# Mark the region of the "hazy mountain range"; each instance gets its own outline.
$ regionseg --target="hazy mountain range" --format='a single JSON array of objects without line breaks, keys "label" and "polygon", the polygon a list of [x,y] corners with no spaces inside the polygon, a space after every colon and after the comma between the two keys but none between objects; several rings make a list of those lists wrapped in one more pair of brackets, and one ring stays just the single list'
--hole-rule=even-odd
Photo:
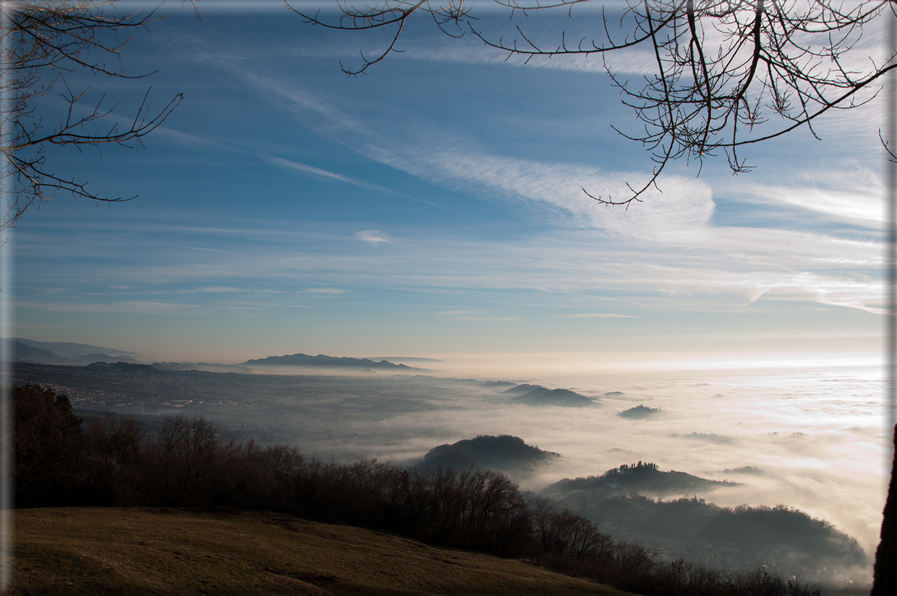
[{"label": "hazy mountain range", "polygon": [[[11,341],[15,361],[39,364],[82,366],[98,362],[137,362],[134,357],[134,352],[70,342],[44,342],[14,337]],[[240,370],[239,366],[278,366],[384,370],[422,370],[399,363],[394,363],[385,358],[377,359],[327,356],[322,354],[311,356],[299,353],[291,355],[277,356],[250,360],[238,366],[224,365],[212,363],[172,362],[154,363],[156,367],[172,370],[222,370],[250,372],[248,368]],[[427,362],[435,359],[409,357],[396,357],[395,360]]]},{"label": "hazy mountain range", "polygon": [[410,370],[421,370],[402,364],[395,364],[385,360],[377,362],[366,358],[334,357],[321,354],[313,356],[300,353],[291,355],[273,356],[261,359],[255,359],[244,362],[242,366],[293,366],[335,368],[399,369]]},{"label": "hazy mountain range", "polygon": [[16,362],[29,362],[41,364],[67,365],[78,366],[100,361],[120,362],[135,362],[131,352],[83,344],[67,342],[42,342],[19,338],[12,338],[11,342]]},{"label": "hazy mountain range", "polygon": [[405,362],[442,362],[442,360],[432,358],[418,357],[394,356],[380,356],[376,357],[367,357],[366,359],[377,361],[387,360],[394,363]]},{"label": "hazy mountain range", "polygon": [[503,392],[512,395],[511,402],[534,406],[590,407],[596,405],[594,400],[590,398],[567,389],[549,389],[539,385],[521,384]]}]

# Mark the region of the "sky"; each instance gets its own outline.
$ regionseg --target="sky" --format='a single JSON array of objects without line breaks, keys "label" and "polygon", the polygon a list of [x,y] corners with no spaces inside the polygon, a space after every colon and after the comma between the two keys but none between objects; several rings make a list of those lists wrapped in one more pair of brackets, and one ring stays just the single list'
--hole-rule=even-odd
[{"label": "sky", "polygon": [[[390,40],[385,32],[355,33],[310,26],[278,2],[200,2],[197,11],[169,0],[157,12],[169,16],[136,33],[121,55],[124,69],[147,78],[111,81],[78,70],[65,75],[69,85],[118,108],[110,118],[126,124],[150,86],[149,108],[156,111],[181,92],[185,99],[138,150],[53,148],[47,157],[59,173],[89,182],[88,188],[105,196],[138,197],[122,204],[98,204],[61,195],[24,215],[6,246],[14,287],[14,337],[83,343],[140,353],[148,361],[236,362],[297,352],[340,356],[545,354],[558,361],[568,354],[825,354],[877,354],[882,346],[881,101],[834,114],[817,123],[818,141],[806,129],[747,149],[742,154],[756,169],[733,177],[723,157],[671,164],[653,191],[627,209],[600,205],[581,191],[619,197],[649,174],[654,163],[644,148],[615,132],[639,133],[639,124],[596,59],[508,60],[469,34],[453,40],[424,18],[410,21],[393,54],[360,77],[346,77],[339,65],[355,66]],[[585,10],[549,18],[523,17],[474,2],[483,30],[501,35],[517,24],[535,40],[600,34],[598,12]],[[634,81],[645,74],[645,56],[637,51],[609,58],[615,72]],[[879,58],[878,31],[871,27],[851,59]],[[63,105],[57,89],[38,105],[52,123]]]}]

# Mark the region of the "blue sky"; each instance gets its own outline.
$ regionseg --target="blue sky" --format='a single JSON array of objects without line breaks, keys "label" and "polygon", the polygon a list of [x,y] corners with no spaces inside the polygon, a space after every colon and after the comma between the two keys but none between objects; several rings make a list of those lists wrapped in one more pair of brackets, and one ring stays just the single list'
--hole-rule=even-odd
[{"label": "blue sky", "polygon": [[[150,105],[159,108],[179,92],[185,100],[138,152],[114,148],[78,153],[66,147],[50,154],[59,171],[90,182],[89,188],[104,195],[140,197],[123,205],[101,206],[61,195],[22,218],[13,236],[16,336],[47,341],[73,341],[139,352],[154,360],[234,361],[285,353],[422,356],[467,353],[854,351],[880,349],[882,292],[880,102],[836,115],[818,124],[819,142],[803,130],[744,152],[756,170],[733,178],[723,158],[706,160],[699,177],[697,164],[675,163],[660,181],[661,190],[627,210],[599,205],[582,193],[623,195],[626,182],[642,181],[653,165],[642,147],[617,135],[610,125],[637,132],[638,125],[596,60],[542,61],[525,65],[482,47],[471,35],[451,40],[423,19],[410,24],[396,54],[356,79],[343,75],[339,63],[358,64],[358,50],[372,51],[387,39],[310,27],[277,3],[200,3],[200,21],[177,1],[159,10],[170,16],[135,36],[122,56],[129,73],[159,72],[146,79],[108,82],[77,71],[67,76],[70,84],[105,91],[125,122],[151,84]],[[596,14],[584,12],[572,18],[520,20],[535,37],[596,29]],[[634,79],[644,74],[644,58],[634,53],[611,58],[616,70]],[[482,26],[496,33],[509,25],[506,13],[483,11]],[[878,56],[878,31],[869,31],[867,55]],[[61,105],[52,95],[40,106],[52,118]]]}]

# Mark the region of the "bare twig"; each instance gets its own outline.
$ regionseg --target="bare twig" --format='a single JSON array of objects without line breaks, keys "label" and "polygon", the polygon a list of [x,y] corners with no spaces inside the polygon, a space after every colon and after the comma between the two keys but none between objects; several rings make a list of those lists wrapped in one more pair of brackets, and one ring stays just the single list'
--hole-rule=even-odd
[{"label": "bare twig", "polygon": [[[702,164],[704,159],[723,151],[734,174],[751,170],[737,153],[740,147],[767,141],[805,126],[815,136],[814,121],[833,109],[851,109],[867,102],[884,74],[895,67],[887,61],[860,69],[848,67],[847,55],[855,51],[866,26],[889,6],[893,12],[897,0],[858,0],[849,4],[838,0],[630,0],[615,22],[603,8],[595,39],[569,43],[565,31],[557,44],[546,46],[518,25],[513,38],[493,37],[475,24],[460,2],[389,0],[357,7],[346,0],[339,0],[340,18],[330,23],[319,14],[303,16],[311,23],[339,29],[356,30],[393,26],[388,46],[373,58],[362,57],[362,66],[345,72],[358,75],[396,50],[407,19],[421,13],[441,16],[441,26],[451,21],[459,31],[469,31],[488,47],[522,59],[603,56],[609,53],[648,45],[654,56],[655,72],[636,85],[621,79],[605,65],[613,83],[623,93],[624,103],[632,108],[644,128],[639,134],[617,130],[624,137],[642,143],[656,163],[648,182],[632,188],[629,197],[617,200],[585,193],[601,203],[628,206],[656,184],[667,163],[682,158]],[[574,7],[591,0],[496,0],[513,14],[564,9],[570,17]]]},{"label": "bare twig", "polygon": [[[135,198],[109,197],[87,189],[87,183],[57,174],[47,161],[46,146],[71,146],[80,151],[86,146],[95,147],[112,144],[135,149],[143,145],[141,139],[161,125],[183,99],[180,93],[160,109],[150,110],[148,89],[134,115],[123,127],[116,113],[119,104],[109,105],[104,94],[85,109],[89,88],[73,91],[66,80],[64,73],[82,69],[106,77],[136,79],[149,76],[154,73],[129,74],[122,66],[121,55],[131,37],[120,38],[123,33],[147,28],[149,24],[159,19],[154,10],[142,16],[135,12],[122,16],[107,14],[113,2],[99,3],[78,0],[57,0],[53,2],[21,2],[4,4],[1,8],[3,21],[2,91],[6,99],[6,109],[0,116],[3,133],[0,149],[7,162],[8,191],[0,215],[0,230],[11,227],[33,204],[51,200],[59,191],[98,202],[115,203]],[[67,106],[62,120],[55,125],[48,125],[36,108],[36,100],[58,87],[62,87],[62,97]]]}]

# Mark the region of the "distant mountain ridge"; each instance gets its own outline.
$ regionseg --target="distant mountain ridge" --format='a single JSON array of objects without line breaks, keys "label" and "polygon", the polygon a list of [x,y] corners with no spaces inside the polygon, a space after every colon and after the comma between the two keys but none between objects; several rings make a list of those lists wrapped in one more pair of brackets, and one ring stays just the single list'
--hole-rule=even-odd
[{"label": "distant mountain ridge", "polygon": [[237,372],[243,374],[253,374],[250,369],[240,365],[233,365],[199,362],[153,362],[152,365],[156,368],[161,370],[180,371],[196,371],[219,372]]},{"label": "distant mountain ridge", "polygon": [[587,407],[595,405],[595,401],[590,398],[567,389],[549,389],[539,385],[521,384],[503,392],[513,395],[510,402],[534,406],[546,406],[550,405],[568,407]]},{"label": "distant mountain ridge", "polygon": [[390,356],[382,357],[381,355],[377,357],[368,357],[366,358],[375,361],[379,361],[386,360],[391,362],[396,361],[421,362],[442,362],[442,360],[432,358],[420,357],[412,357]]},{"label": "distant mountain ridge", "polygon": [[61,364],[70,362],[74,364],[73,360],[58,355],[48,350],[24,344],[18,341],[11,342],[16,361],[32,362],[37,363],[57,363],[59,360]]},{"label": "distant mountain ridge", "polygon": [[[10,340],[15,361],[42,364],[79,366],[101,361],[112,362],[134,362],[134,359],[126,355],[134,352],[123,352],[95,346],[65,342],[40,342],[16,338]],[[110,351],[112,355],[105,353],[99,351]]]},{"label": "distant mountain ridge", "polygon": [[148,364],[141,364],[122,362],[116,362],[112,363],[106,362],[95,362],[84,367],[89,370],[94,371],[108,370],[109,371],[123,371],[133,373],[150,373],[160,371],[155,367]]},{"label": "distant mountain ridge", "polygon": [[245,366],[298,366],[352,368],[367,368],[417,370],[404,364],[394,364],[385,360],[378,362],[365,358],[361,359],[349,357],[334,357],[321,354],[312,356],[300,353],[291,355],[273,356],[261,359],[252,359],[241,364]]},{"label": "distant mountain ridge", "polygon": [[10,338],[14,341],[31,346],[51,351],[62,356],[67,356],[80,355],[93,352],[116,354],[135,354],[135,352],[72,342],[50,342],[38,341],[22,338]]}]

